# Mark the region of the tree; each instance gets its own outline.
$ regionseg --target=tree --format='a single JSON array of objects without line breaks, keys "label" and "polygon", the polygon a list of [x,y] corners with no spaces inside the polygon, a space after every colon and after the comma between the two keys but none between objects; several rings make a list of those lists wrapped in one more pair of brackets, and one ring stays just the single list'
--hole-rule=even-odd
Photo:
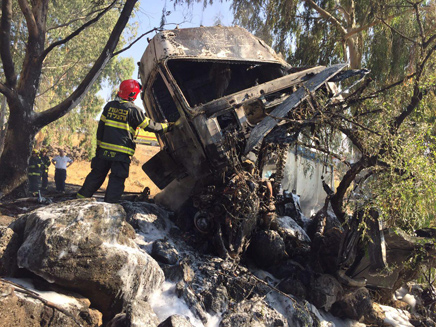
[{"label": "tree", "polygon": [[[434,158],[435,145],[432,134],[434,122],[434,110],[431,104],[434,99],[433,89],[436,76],[434,72],[436,38],[434,20],[431,13],[421,3],[414,3],[413,8],[414,17],[412,28],[406,23],[407,29],[392,31],[405,41],[412,43],[416,50],[414,54],[412,72],[395,82],[390,82],[383,86],[379,83],[373,83],[375,87],[370,87],[371,80],[367,80],[363,86],[337,103],[313,99],[306,112],[291,113],[291,129],[303,129],[305,145],[335,157],[346,163],[347,168],[335,192],[330,195],[331,204],[338,218],[345,222],[347,217],[346,212],[375,207],[382,211],[384,219],[391,224],[410,230],[426,224],[436,213],[434,206],[435,201],[434,182],[436,171],[436,164]],[[357,160],[347,161],[344,153],[337,153],[339,147],[331,142],[338,133],[346,135],[358,152]],[[363,201],[354,197],[351,209],[347,207],[347,199],[354,183],[354,194],[359,189],[370,193]]]},{"label": "tree", "polygon": [[[118,10],[111,10],[92,26],[92,29],[86,30],[77,37],[69,41],[67,45],[52,51],[44,62],[41,77],[40,90],[35,100],[35,111],[39,112],[56,105],[59,99],[65,98],[71,93],[71,89],[78,85],[85,76],[89,69],[89,64],[95,61],[106,42],[108,30],[111,29],[119,14]],[[38,136],[38,140],[44,139],[44,144],[72,145],[80,140],[80,146],[92,156],[95,152],[95,145],[93,141],[96,127],[95,120],[105,101],[99,94],[104,83],[106,88],[116,87],[124,79],[131,77],[135,66],[132,58],[124,58],[117,56],[111,60],[78,106],[67,115],[53,122],[42,129]],[[47,26],[49,31],[49,43],[56,39],[62,39],[76,29],[80,27],[86,17],[82,12],[84,7],[88,10],[96,6],[91,6],[82,0],[74,0],[67,3],[50,3]],[[21,32],[18,39],[24,44],[26,36]],[[123,46],[127,41],[121,38],[117,47]],[[129,24],[128,29],[132,35],[135,31]],[[69,21],[68,27],[58,23]]]},{"label": "tree", "polygon": [[[349,61],[351,68],[360,68],[368,45],[373,39],[372,28],[376,26],[382,26],[384,22],[388,22],[398,18],[400,22],[404,17],[412,13],[412,7],[408,1],[381,1],[365,0],[361,1],[347,0],[258,0],[254,1],[234,0],[232,4],[236,24],[243,26],[274,46],[278,51],[286,54],[291,64],[298,66],[304,65],[327,64],[339,61]],[[388,37],[383,39],[388,41],[385,46],[390,44]]]},{"label": "tree", "polygon": [[[49,59],[55,49],[67,47],[68,43],[116,7],[119,2],[115,0],[109,3],[102,1],[91,2],[92,6],[82,8],[89,18],[63,38],[51,36],[47,23],[51,7],[49,0],[36,0],[29,3],[25,0],[18,0],[19,11],[13,9],[14,3],[10,0],[2,1],[0,33],[0,55],[4,76],[4,80],[0,82],[0,92],[6,97],[9,110],[9,115],[6,132],[4,149],[0,159],[0,191],[2,195],[7,194],[26,179],[27,161],[31,153],[34,136],[42,128],[62,117],[76,107],[84,97],[114,54],[122,32],[133,10],[137,0],[127,0],[121,3],[118,19],[115,23],[103,49],[83,79],[77,81],[74,91],[70,92],[66,98],[51,107],[40,112],[35,111],[36,99],[40,88],[44,62]],[[24,44],[13,39],[22,28],[26,29],[27,39]],[[12,25],[13,17],[18,11],[23,17],[22,23]],[[59,22],[59,26],[67,27],[73,22]],[[13,56],[14,48],[21,48],[17,56]]]}]

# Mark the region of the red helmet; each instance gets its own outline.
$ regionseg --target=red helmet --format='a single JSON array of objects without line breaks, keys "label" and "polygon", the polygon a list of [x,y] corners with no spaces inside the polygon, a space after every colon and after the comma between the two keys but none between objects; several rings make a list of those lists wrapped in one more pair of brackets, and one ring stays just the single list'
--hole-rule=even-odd
[{"label": "red helmet", "polygon": [[139,84],[136,80],[130,79],[129,80],[125,80],[121,82],[117,95],[121,98],[125,100],[132,101],[136,100],[137,96],[140,92],[142,88],[141,84]]}]

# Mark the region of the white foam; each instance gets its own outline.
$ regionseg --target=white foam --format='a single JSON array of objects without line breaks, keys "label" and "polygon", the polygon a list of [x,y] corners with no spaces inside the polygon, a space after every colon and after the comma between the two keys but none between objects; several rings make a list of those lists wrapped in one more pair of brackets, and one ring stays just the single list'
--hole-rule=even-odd
[{"label": "white foam", "polygon": [[[30,280],[25,279],[9,278],[5,278],[8,280],[23,287],[25,289],[33,292],[38,294],[43,299],[50,302],[67,309],[70,306],[74,306],[78,308],[84,307],[73,297],[69,296],[52,291],[44,291],[36,290],[33,284]],[[23,293],[17,292],[15,294],[19,295]]]}]

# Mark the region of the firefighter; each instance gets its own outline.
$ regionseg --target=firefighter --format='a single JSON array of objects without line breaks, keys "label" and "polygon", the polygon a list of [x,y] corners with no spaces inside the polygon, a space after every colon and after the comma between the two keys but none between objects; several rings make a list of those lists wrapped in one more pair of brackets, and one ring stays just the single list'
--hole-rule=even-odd
[{"label": "firefighter", "polygon": [[48,170],[51,163],[51,161],[49,157],[47,155],[47,150],[42,148],[40,157],[42,164],[41,174],[42,182],[41,189],[43,190],[47,190],[48,184]]},{"label": "firefighter", "polygon": [[29,160],[28,172],[29,188],[29,192],[30,192],[32,196],[38,196],[39,187],[40,187],[41,170],[42,164],[41,159],[40,159],[38,154],[38,150],[34,149],[33,148],[32,153],[32,154]]},{"label": "firefighter", "polygon": [[133,139],[135,132],[138,127],[150,132],[165,133],[171,128],[170,124],[162,123],[157,123],[146,117],[144,113],[139,107],[135,106],[133,102],[141,91],[142,87],[136,80],[130,79],[121,82],[116,98],[105,106],[98,125],[97,134],[97,148],[96,155],[91,162],[91,171],[86,178],[84,184],[77,194],[78,198],[90,197],[101,187],[110,169],[109,180],[105,195],[105,202],[114,203],[119,201],[124,190],[124,183],[129,174],[130,159],[133,155],[135,151],[135,145]]}]

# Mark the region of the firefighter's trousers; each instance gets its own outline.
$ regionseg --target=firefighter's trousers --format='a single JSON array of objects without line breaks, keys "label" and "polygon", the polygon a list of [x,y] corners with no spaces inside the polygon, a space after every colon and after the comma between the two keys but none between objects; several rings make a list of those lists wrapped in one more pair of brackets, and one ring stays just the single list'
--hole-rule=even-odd
[{"label": "firefighter's trousers", "polygon": [[91,197],[100,187],[103,183],[110,169],[109,180],[105,195],[105,202],[118,203],[124,190],[124,183],[129,174],[129,163],[126,162],[106,160],[98,157],[94,157],[91,162],[91,171],[86,178],[84,184],[77,194],[77,198],[86,197]]},{"label": "firefighter's trousers", "polygon": [[46,172],[42,172],[41,175],[42,183],[41,188],[42,190],[46,190],[48,186],[48,173]]},{"label": "firefighter's trousers", "polygon": [[38,190],[40,189],[40,178],[42,178],[38,175],[30,175],[28,176],[29,184],[29,190],[31,194],[35,196],[36,195],[38,194]]}]

